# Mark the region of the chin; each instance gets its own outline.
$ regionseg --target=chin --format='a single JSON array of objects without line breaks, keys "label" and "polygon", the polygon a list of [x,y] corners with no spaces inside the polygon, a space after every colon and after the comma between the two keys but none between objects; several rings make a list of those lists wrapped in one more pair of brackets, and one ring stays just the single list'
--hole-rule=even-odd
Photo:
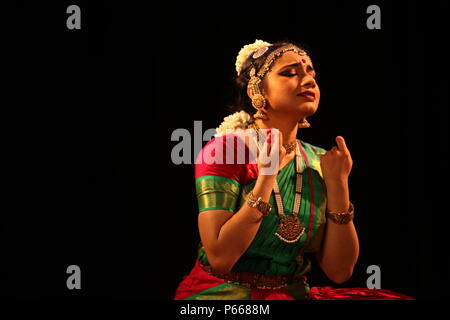
[{"label": "chin", "polygon": [[304,103],[303,103],[298,106],[298,110],[301,111],[302,115],[309,116],[313,115],[317,110],[319,105],[314,102],[306,102]]}]

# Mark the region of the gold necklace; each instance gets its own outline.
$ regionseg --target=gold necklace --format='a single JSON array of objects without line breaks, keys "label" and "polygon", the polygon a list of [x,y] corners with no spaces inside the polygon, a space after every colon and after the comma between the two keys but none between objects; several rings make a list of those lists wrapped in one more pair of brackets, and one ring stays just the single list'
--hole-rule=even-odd
[{"label": "gold necklace", "polygon": [[274,186],[274,193],[277,206],[278,210],[278,214],[280,219],[280,223],[275,234],[278,238],[284,242],[289,243],[293,243],[297,242],[304,233],[306,229],[298,218],[298,214],[300,207],[302,191],[302,172],[301,168],[303,163],[301,159],[299,147],[297,143],[296,148],[296,185],[293,211],[291,216],[287,216],[284,214],[284,210],[282,202],[281,194],[277,183],[275,179]]},{"label": "gold necklace", "polygon": [[[295,148],[296,144],[296,141],[293,141],[293,142],[286,144],[283,145],[283,146],[285,149],[287,154],[291,153]],[[257,138],[258,138],[260,134],[260,130],[259,126],[255,123],[254,123],[250,125],[255,130],[257,134]],[[258,140],[259,143],[259,139]]]},{"label": "gold necklace", "polygon": [[296,145],[296,142],[295,141],[284,145],[283,146],[285,149],[287,154],[291,153],[294,149]]},{"label": "gold necklace", "polygon": [[[299,145],[294,141],[294,147],[296,147],[296,186],[293,211],[291,216],[286,216],[284,213],[284,208],[282,203],[281,194],[276,180],[275,180],[273,189],[277,206],[280,223],[275,234],[280,240],[286,243],[296,243],[304,233],[306,229],[298,218],[298,213],[300,208],[302,189],[302,165],[303,163],[301,158]],[[257,138],[257,142],[259,145],[259,139],[260,129],[255,122],[251,127],[256,130]]]}]

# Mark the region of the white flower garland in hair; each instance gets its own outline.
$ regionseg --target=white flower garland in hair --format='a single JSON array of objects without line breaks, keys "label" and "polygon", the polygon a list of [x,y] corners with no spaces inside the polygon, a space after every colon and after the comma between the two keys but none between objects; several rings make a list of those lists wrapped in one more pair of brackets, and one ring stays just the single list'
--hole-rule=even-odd
[{"label": "white flower garland in hair", "polygon": [[240,111],[228,116],[224,118],[224,120],[218,128],[216,128],[216,134],[213,136],[218,137],[223,136],[239,129],[246,129],[251,122],[252,117],[247,113],[244,111]]},{"label": "white flower garland in hair", "polygon": [[[240,111],[228,116],[224,118],[224,120],[218,128],[216,128],[216,134],[213,136],[218,137],[223,136],[239,129],[246,129],[252,121],[252,116],[244,111]],[[242,47],[236,59],[236,69],[238,76],[241,73],[243,64],[244,64],[250,55],[260,49],[271,45],[270,43],[257,39],[254,43],[246,45]]]},{"label": "white flower garland in hair", "polygon": [[238,76],[239,76],[242,70],[242,66],[243,66],[245,62],[252,53],[264,47],[270,46],[271,44],[267,42],[260,40],[255,40],[255,42],[251,44],[246,45],[240,50],[236,60],[236,69]]}]

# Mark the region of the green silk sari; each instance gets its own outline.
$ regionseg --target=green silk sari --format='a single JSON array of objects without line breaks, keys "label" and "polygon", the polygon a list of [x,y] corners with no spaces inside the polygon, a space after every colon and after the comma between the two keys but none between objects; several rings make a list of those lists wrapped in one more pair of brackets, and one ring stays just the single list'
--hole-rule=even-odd
[{"label": "green silk sari", "polygon": [[[273,208],[269,215],[264,218],[256,235],[249,247],[232,268],[232,272],[248,272],[268,275],[301,276],[309,272],[311,265],[310,261],[304,254],[308,252],[315,252],[319,250],[325,226],[326,188],[322,177],[320,165],[320,155],[325,153],[324,149],[300,141],[303,165],[302,195],[298,217],[306,229],[300,239],[294,243],[285,243],[275,236],[279,223],[278,209],[276,205],[273,192],[269,201]],[[214,169],[211,173],[207,170],[196,178],[196,189],[200,212],[208,210],[227,210],[234,213],[245,203],[246,196],[254,187],[257,175],[247,174],[248,179],[239,181],[230,177],[236,177],[228,174],[218,175]],[[296,182],[295,157],[278,173],[277,180],[279,186],[286,215],[291,215],[293,210]],[[299,298],[308,293],[309,287],[305,281],[301,281],[297,286],[293,295]],[[198,253],[198,261],[204,265],[210,265],[205,250],[200,242]],[[214,288],[209,288],[208,293],[214,292]]]}]

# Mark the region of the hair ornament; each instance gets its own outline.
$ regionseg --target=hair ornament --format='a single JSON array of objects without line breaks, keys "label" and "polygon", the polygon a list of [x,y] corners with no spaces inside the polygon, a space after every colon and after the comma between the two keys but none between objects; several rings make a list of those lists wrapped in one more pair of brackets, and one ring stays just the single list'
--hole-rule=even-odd
[{"label": "hair ornament", "polygon": [[252,58],[255,59],[256,59],[262,56],[269,48],[270,47],[267,46],[263,47],[259,49],[253,54]]},{"label": "hair ornament", "polygon": [[268,50],[268,47],[272,45],[271,44],[267,42],[260,40],[255,40],[255,42],[251,44],[246,45],[242,47],[236,59],[236,71],[238,75],[239,76],[242,70],[242,68],[248,58],[257,51],[262,48],[267,48],[264,52]]}]

